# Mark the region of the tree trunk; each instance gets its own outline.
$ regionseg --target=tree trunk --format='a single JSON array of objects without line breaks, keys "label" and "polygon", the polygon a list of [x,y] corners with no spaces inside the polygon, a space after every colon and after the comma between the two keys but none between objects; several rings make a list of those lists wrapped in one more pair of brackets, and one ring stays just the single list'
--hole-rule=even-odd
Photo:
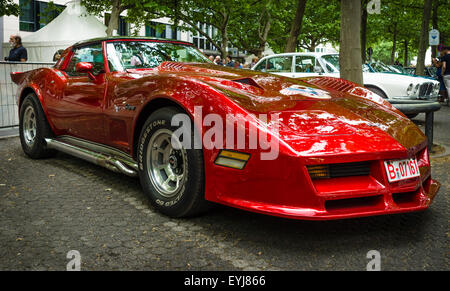
[{"label": "tree trunk", "polygon": [[404,42],[404,67],[408,67],[409,66],[409,62],[408,57],[409,59],[408,44],[408,40],[405,39]]},{"label": "tree trunk", "polygon": [[362,69],[360,29],[361,27],[361,0],[341,0],[341,17],[340,40],[340,55],[339,59],[340,63],[340,77],[358,84],[363,85],[363,78]]},{"label": "tree trunk", "polygon": [[222,36],[221,49],[220,48],[222,60],[224,61],[228,54],[228,42],[227,27],[224,27],[221,32],[222,32]]},{"label": "tree trunk", "polygon": [[265,50],[266,45],[269,32],[270,32],[272,18],[271,17],[270,11],[265,10],[265,11],[262,13],[267,14],[267,18],[264,24],[262,33],[263,34],[259,33],[259,48],[256,55],[260,58],[262,57],[262,54]]},{"label": "tree trunk", "polygon": [[[439,0],[435,0],[433,1],[432,16],[432,25],[434,29],[439,30],[438,25],[438,16]],[[438,47],[434,46],[432,48],[432,58],[436,58],[437,56],[437,48]]]},{"label": "tree trunk", "polygon": [[424,4],[422,24],[420,39],[419,43],[418,56],[416,68],[416,74],[421,76],[425,76],[425,59],[426,53],[428,46],[428,42],[429,26],[431,14],[433,0],[425,0],[425,4]]},{"label": "tree trunk", "polygon": [[121,8],[121,0],[113,0],[112,3],[112,8],[110,17],[106,31],[107,37],[112,36],[114,30],[118,30],[120,13],[121,13],[120,6]]},{"label": "tree trunk", "polygon": [[289,35],[285,49],[285,52],[295,52],[296,50],[298,38],[301,31],[302,22],[305,10],[305,8],[307,0],[298,0],[297,8],[295,17],[292,23]]},{"label": "tree trunk", "polygon": [[367,23],[368,19],[367,4],[367,0],[362,0],[362,8],[361,27],[361,49],[362,63],[366,63],[366,52],[367,34]]},{"label": "tree trunk", "polygon": [[222,38],[221,49],[222,60],[224,61],[228,54],[228,32],[229,14],[226,12],[224,12],[223,15],[223,24],[221,27]]},{"label": "tree trunk", "polygon": [[393,45],[391,53],[391,64],[394,64],[395,60],[395,56],[397,40],[397,24],[395,21],[393,29]]}]

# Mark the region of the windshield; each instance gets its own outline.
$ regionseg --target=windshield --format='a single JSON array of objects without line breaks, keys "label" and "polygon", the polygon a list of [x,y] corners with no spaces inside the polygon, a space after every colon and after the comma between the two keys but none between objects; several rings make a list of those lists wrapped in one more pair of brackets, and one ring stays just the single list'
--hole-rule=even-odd
[{"label": "windshield", "polygon": [[339,55],[335,54],[331,55],[323,55],[321,58],[323,62],[326,67],[327,71],[331,73],[339,73]]},{"label": "windshield", "polygon": [[187,45],[164,42],[138,41],[128,41],[124,42],[113,42],[107,44],[107,49],[108,61],[111,71],[124,71],[129,69],[153,68],[158,66],[163,62],[168,61],[179,62],[210,63],[210,61],[198,50],[195,47]]},{"label": "windshield", "polygon": [[372,63],[371,66],[374,70],[376,72],[380,72],[380,73],[384,72],[401,73],[402,73],[399,69],[392,66],[389,66],[381,62],[375,62],[377,63]]}]

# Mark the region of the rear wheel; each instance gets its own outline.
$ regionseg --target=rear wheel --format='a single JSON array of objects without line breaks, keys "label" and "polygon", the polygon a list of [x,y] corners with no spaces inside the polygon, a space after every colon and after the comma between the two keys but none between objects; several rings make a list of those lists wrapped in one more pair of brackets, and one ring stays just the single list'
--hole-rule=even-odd
[{"label": "rear wheel", "polygon": [[53,134],[40,104],[35,94],[31,93],[24,99],[20,108],[19,117],[19,127],[20,139],[23,151],[30,157],[36,159],[49,157],[55,154],[56,150],[47,149],[46,146],[45,138],[49,138],[53,136]]},{"label": "rear wheel", "polygon": [[143,189],[156,209],[166,215],[173,217],[187,217],[197,215],[207,210],[210,204],[204,198],[204,168],[203,153],[201,149],[182,148],[181,141],[177,138],[172,139],[172,134],[178,127],[171,126],[171,121],[173,116],[182,112],[178,109],[174,107],[167,107],[155,111],[147,120],[142,129],[138,145],[138,151],[137,155],[139,166],[139,176]]}]

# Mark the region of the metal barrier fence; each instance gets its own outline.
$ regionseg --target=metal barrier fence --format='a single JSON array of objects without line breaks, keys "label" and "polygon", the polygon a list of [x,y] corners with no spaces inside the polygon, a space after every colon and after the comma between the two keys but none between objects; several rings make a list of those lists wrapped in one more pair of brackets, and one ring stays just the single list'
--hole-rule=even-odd
[{"label": "metal barrier fence", "polygon": [[10,76],[10,72],[23,72],[43,67],[52,67],[54,63],[23,62],[5,62],[1,61],[0,64],[0,128],[3,128],[17,126],[19,123],[18,114],[18,110],[16,102],[17,85],[12,82]]}]

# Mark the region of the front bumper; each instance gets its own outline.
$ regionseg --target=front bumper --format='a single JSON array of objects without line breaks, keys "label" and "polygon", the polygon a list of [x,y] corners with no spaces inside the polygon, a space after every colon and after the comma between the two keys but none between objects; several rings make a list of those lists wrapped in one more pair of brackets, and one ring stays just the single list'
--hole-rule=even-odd
[{"label": "front bumper", "polygon": [[391,100],[421,100],[434,101],[438,100],[439,96],[438,94],[436,95],[418,96],[397,96],[391,97],[387,99],[388,101]]},{"label": "front bumper", "polygon": [[251,201],[245,201],[234,199],[225,199],[220,202],[226,205],[250,211],[275,216],[293,219],[306,220],[332,220],[384,215],[423,211],[428,208],[440,188],[440,183],[430,178],[423,187],[418,188],[416,191],[409,192],[391,193],[387,192],[382,194],[351,198],[326,200],[324,209],[319,209],[294,207],[283,205],[276,205]]},{"label": "front bumper", "polygon": [[[310,179],[306,166],[297,167],[298,160],[292,157],[285,160],[282,155],[278,162],[263,170],[261,167],[247,168],[242,172],[233,171],[235,180],[224,183],[227,174],[217,167],[214,171],[219,180],[214,182],[214,190],[220,194],[214,197],[207,197],[208,200],[249,211],[275,216],[293,219],[310,220],[331,220],[412,212],[425,210],[430,206],[440,187],[440,183],[432,179],[426,146],[415,154],[419,164],[421,176],[389,184],[384,168],[384,161],[399,158],[398,154],[384,155],[379,155],[377,159],[370,161],[370,174],[363,176],[352,176],[314,180]],[[335,163],[332,157],[322,159],[323,164]],[[250,176],[249,173],[258,173]],[[253,167],[251,162],[248,166]]]}]

